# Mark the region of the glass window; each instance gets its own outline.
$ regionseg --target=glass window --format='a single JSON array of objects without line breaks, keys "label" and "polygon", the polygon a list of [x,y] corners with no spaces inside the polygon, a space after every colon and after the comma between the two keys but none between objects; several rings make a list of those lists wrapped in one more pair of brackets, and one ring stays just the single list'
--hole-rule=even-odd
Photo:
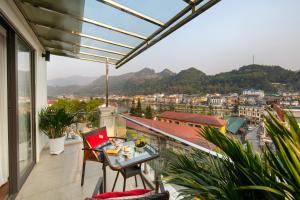
[{"label": "glass window", "polygon": [[32,106],[31,75],[31,51],[21,39],[17,39],[17,74],[18,72],[17,79],[18,85],[17,89],[18,99],[18,107],[19,139],[19,170],[21,177],[25,173],[27,168],[31,165],[33,161],[32,132]]}]

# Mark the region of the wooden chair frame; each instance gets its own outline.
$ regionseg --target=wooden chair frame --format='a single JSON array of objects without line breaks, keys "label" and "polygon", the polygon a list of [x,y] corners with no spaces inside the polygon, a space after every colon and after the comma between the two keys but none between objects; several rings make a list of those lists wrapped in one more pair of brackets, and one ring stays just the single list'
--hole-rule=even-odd
[{"label": "wooden chair frame", "polygon": [[[83,186],[84,182],[85,173],[86,161],[91,161],[98,162],[103,164],[103,167],[105,167],[104,159],[100,159],[99,156],[99,154],[103,152],[102,151],[101,149],[92,148],[88,142],[86,141],[86,137],[91,135],[96,134],[102,131],[106,130],[106,127],[102,127],[97,129],[96,129],[84,134],[82,134],[83,142],[83,160],[82,173],[81,182],[81,186]],[[125,141],[126,141],[126,138],[120,137],[109,137],[109,140],[117,139],[121,139]]]}]

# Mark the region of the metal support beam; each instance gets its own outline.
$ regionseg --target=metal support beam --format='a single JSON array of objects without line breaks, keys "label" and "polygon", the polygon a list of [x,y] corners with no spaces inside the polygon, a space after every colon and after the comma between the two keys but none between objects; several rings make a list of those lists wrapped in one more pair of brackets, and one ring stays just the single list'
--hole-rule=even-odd
[{"label": "metal support beam", "polygon": [[121,11],[134,16],[151,23],[162,27],[166,25],[162,22],[158,20],[151,17],[145,15],[132,9],[122,5],[112,0],[97,0],[100,2],[110,6]]},{"label": "metal support beam", "polygon": [[81,51],[80,50],[79,54],[91,56],[96,57],[107,59],[112,60],[116,60],[117,61],[121,59],[117,58],[106,56],[95,54],[85,52]]},{"label": "metal support beam", "polygon": [[120,60],[117,58],[109,57],[101,55],[89,53],[80,51],[78,53],[63,49],[51,47],[48,47],[46,46],[47,49],[52,50],[56,50],[65,52],[73,54],[76,56],[79,56],[76,54],[80,54],[83,55],[96,57],[101,58],[107,60],[105,59],[112,60]]},{"label": "metal support beam", "polygon": [[196,4],[194,3],[198,0],[182,0],[185,2],[191,5]]},{"label": "metal support beam", "polygon": [[110,50],[97,47],[93,46],[92,46],[81,44],[68,42],[56,39],[45,38],[45,37],[38,35],[38,39],[39,38],[43,40],[49,41],[51,43],[52,41],[55,42],[63,43],[74,46],[75,47],[81,48],[79,47],[90,49],[99,51],[109,53],[118,55],[123,56],[127,55],[124,53]]},{"label": "metal support beam", "polygon": [[[102,63],[106,63],[106,61],[97,60],[86,58],[80,57],[77,59],[88,61]],[[109,64],[116,65],[114,63],[108,62]]]},{"label": "metal support beam", "polygon": [[[172,33],[182,26],[184,25],[199,15],[204,12],[217,3],[221,1],[222,0],[211,0],[209,1],[193,12],[188,16],[180,21],[174,25],[173,24],[187,13],[193,10],[194,7],[202,2],[202,0],[198,0],[194,5],[190,5],[188,6],[183,10],[166,23],[166,27],[158,30],[154,33],[145,41],[139,45],[128,54],[119,61],[117,62],[116,67],[117,68],[118,68],[126,63],[141,53]],[[167,28],[171,26],[172,24],[173,26],[166,31],[165,31]]]},{"label": "metal support beam", "polygon": [[109,70],[109,66],[108,59],[106,59],[106,64],[105,62],[106,66],[106,107],[108,107],[108,92],[109,94],[108,90],[110,89],[108,89],[109,85],[108,86],[109,82],[108,84],[108,78],[109,74],[108,76]]},{"label": "metal support beam", "polygon": [[68,30],[56,27],[53,27],[30,21],[30,23],[35,25],[36,26],[44,27],[44,28],[52,30],[50,29],[52,29],[64,32],[70,34],[76,35],[77,36],[86,38],[98,41],[112,45],[118,46],[130,49],[132,49],[135,47],[124,44],[108,40],[104,39],[99,37],[93,36],[79,32]]},{"label": "metal support beam", "polygon": [[42,6],[38,4],[26,1],[27,0],[22,0],[22,3],[32,6],[36,8],[57,14],[67,16],[79,21],[87,23],[103,28],[120,33],[137,38],[142,40],[146,40],[147,38],[138,34],[134,33],[118,28],[111,26],[107,24],[96,21],[88,18],[76,16],[68,13],[66,13],[52,9],[52,8],[44,6]]}]

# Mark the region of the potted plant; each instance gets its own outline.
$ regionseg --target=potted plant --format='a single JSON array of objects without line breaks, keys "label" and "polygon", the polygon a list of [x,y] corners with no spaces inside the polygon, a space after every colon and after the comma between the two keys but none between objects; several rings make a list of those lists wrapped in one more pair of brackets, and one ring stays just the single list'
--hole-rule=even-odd
[{"label": "potted plant", "polygon": [[44,133],[49,137],[50,141],[49,143],[50,147],[50,152],[51,154],[55,154],[57,155],[64,151],[64,147],[65,133],[67,127],[76,122],[74,114],[67,113],[64,108],[58,108],[49,107],[42,109],[40,113],[39,114],[39,126],[42,132]]},{"label": "potted plant", "polygon": [[145,143],[144,139],[137,139],[135,142],[135,148],[137,152],[143,152],[144,150],[145,145],[146,147],[146,141]]}]

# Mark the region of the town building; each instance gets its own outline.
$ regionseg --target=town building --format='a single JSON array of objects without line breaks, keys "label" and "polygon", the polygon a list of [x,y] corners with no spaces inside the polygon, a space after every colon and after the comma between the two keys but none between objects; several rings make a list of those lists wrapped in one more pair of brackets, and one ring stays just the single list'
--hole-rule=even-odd
[{"label": "town building", "polygon": [[239,110],[239,115],[240,117],[244,117],[250,121],[252,123],[257,123],[257,124],[262,121],[264,114],[265,111],[264,106],[239,106],[238,112]]},{"label": "town building", "polygon": [[242,95],[249,96],[256,96],[260,98],[263,98],[265,95],[263,90],[247,89],[249,90],[243,90]]},{"label": "town building", "polygon": [[226,129],[226,121],[223,119],[213,116],[204,115],[187,113],[179,112],[165,111],[157,116],[157,120],[159,121],[166,122],[174,124],[186,125],[188,126],[200,128],[206,126],[210,126],[218,128],[222,133],[225,133]]},{"label": "town building", "polygon": [[231,94],[224,96],[225,100],[225,104],[226,106],[231,107],[237,105],[239,102],[239,95],[236,93],[232,93],[234,94]]},{"label": "town building", "polygon": [[135,95],[133,98],[136,104],[138,101],[139,100],[141,101],[139,102],[144,102],[145,100],[145,96],[143,95]]},{"label": "town building", "polygon": [[225,102],[225,98],[222,95],[218,94],[212,94],[214,95],[210,95],[208,98],[208,104],[211,106],[217,107],[221,107],[223,106]]}]

